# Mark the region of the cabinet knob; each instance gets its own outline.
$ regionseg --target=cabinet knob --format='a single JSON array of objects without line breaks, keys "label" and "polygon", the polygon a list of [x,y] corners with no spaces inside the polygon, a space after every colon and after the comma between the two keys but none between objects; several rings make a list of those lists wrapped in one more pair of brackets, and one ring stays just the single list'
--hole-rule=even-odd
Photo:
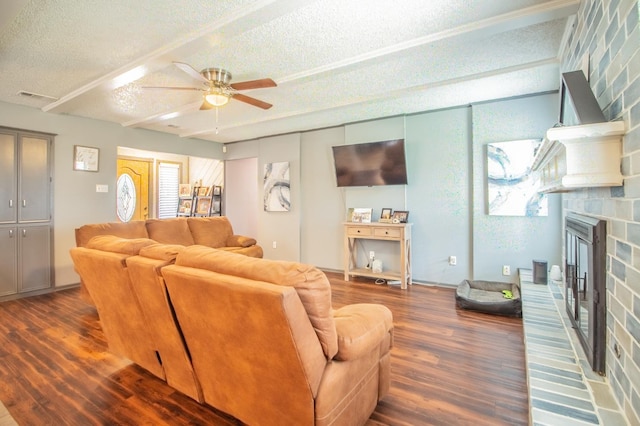
[{"label": "cabinet knob", "polygon": [[357,230],[357,233],[360,233],[360,230]]},{"label": "cabinet knob", "polygon": [[387,235],[390,233],[387,231],[385,231],[385,234]]}]

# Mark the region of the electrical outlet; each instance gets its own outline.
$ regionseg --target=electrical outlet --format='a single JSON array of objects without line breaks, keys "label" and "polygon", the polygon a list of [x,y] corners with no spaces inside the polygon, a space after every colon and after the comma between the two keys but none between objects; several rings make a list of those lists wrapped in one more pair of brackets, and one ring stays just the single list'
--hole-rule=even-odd
[{"label": "electrical outlet", "polygon": [[511,274],[510,271],[510,266],[508,265],[503,265],[502,270],[502,274],[505,276],[509,276]]},{"label": "electrical outlet", "polygon": [[107,193],[108,191],[108,185],[104,184],[96,184],[96,192],[101,193]]},{"label": "electrical outlet", "polygon": [[277,242],[275,241],[273,241],[272,246],[272,248],[276,249],[277,247]]},{"label": "electrical outlet", "polygon": [[449,256],[449,265],[454,266],[457,264],[457,257],[452,255],[453,256]]}]

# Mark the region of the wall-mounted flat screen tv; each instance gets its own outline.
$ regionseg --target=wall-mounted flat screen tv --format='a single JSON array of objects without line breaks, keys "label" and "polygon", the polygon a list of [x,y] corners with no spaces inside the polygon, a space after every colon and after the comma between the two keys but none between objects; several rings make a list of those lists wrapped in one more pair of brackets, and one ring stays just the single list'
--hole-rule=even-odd
[{"label": "wall-mounted flat screen tv", "polygon": [[398,139],[377,142],[332,146],[337,183],[337,187],[360,186],[397,185],[407,184],[407,176],[404,139]]}]

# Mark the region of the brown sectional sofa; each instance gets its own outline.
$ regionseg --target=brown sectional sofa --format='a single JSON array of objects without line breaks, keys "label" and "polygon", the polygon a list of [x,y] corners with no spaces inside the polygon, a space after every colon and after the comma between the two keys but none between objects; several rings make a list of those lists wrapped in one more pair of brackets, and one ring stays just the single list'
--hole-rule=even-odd
[{"label": "brown sectional sofa", "polygon": [[355,304],[333,310],[331,303],[331,288],[327,277],[315,267],[298,263],[259,259],[200,245],[183,246],[162,244],[145,238],[124,239],[113,236],[99,236],[70,251],[74,264],[94,300],[111,350],[130,359],[189,396],[234,416],[248,425],[358,425],[366,422],[379,400],[387,394],[390,380],[390,350],[393,339],[392,315],[388,308],[377,304]]},{"label": "brown sectional sofa", "polygon": [[[92,238],[99,235],[110,235],[125,238],[144,238],[151,239],[159,243],[172,244],[177,244],[185,246],[197,244],[238,253],[253,257],[263,257],[263,251],[254,238],[234,234],[230,221],[224,215],[214,217],[185,217],[165,219],[149,219],[145,221],[118,222],[87,224],[75,229],[76,247],[85,247]],[[81,294],[86,301],[93,303],[85,288],[83,280],[81,280]]]}]

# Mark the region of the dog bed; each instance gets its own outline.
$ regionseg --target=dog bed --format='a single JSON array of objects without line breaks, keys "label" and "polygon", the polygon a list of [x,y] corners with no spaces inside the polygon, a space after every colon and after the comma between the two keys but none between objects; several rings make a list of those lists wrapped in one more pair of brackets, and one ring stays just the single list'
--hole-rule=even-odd
[{"label": "dog bed", "polygon": [[508,316],[522,317],[522,308],[520,290],[517,284],[501,282],[474,280],[463,280],[458,286],[456,290],[456,298],[457,306],[463,309]]}]

